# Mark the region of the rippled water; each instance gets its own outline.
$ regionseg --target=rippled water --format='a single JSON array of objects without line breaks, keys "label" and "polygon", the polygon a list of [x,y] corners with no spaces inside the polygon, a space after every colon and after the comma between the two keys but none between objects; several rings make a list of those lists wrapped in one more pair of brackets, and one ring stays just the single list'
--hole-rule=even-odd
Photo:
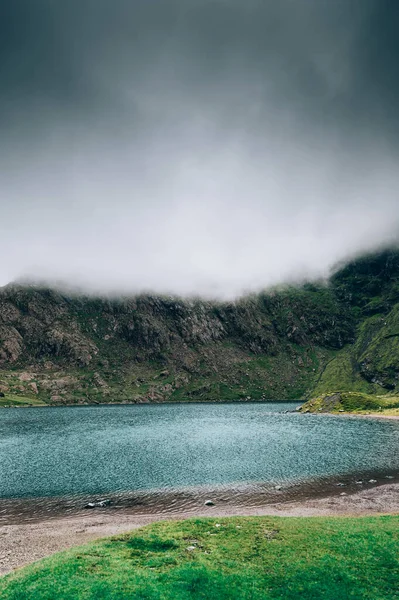
[{"label": "rippled water", "polygon": [[0,411],[0,498],[11,498],[62,496],[77,494],[101,494],[199,486],[237,486],[254,483],[300,482],[316,478],[370,471],[399,471],[399,423],[394,421],[303,415],[283,412],[295,408],[295,403],[257,404],[204,404],[148,405],[9,409]]}]

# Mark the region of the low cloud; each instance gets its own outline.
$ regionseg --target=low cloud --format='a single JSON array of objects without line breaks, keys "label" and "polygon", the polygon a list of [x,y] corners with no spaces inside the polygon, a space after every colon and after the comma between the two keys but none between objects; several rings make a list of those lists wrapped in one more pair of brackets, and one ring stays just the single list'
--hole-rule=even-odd
[{"label": "low cloud", "polygon": [[[397,90],[387,85],[396,65],[385,57],[397,51],[390,25],[397,13],[390,2],[291,2],[198,2],[191,0],[153,3],[116,1],[70,3],[63,9],[43,0],[31,3],[21,1],[3,5],[9,33],[0,54],[5,71],[0,109],[2,174],[0,184],[0,284],[23,277],[59,281],[95,292],[120,293],[151,292],[222,297],[232,297],[284,282],[326,276],[336,261],[398,241],[399,216],[395,105]],[[22,18],[31,15],[30,25]]]}]

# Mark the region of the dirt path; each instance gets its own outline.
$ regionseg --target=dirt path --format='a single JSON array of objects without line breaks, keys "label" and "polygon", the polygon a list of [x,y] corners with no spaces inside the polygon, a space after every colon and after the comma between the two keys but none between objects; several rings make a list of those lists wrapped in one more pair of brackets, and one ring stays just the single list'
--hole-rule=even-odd
[{"label": "dirt path", "polygon": [[65,549],[88,542],[97,538],[122,533],[161,519],[181,519],[196,516],[207,516],[218,517],[238,515],[311,516],[325,516],[350,515],[354,516],[379,514],[384,513],[399,514],[399,483],[392,483],[346,495],[336,495],[320,498],[267,504],[253,508],[247,506],[211,507],[203,507],[186,511],[147,515],[134,513],[128,509],[113,511],[99,509],[92,512],[71,516],[45,519],[32,523],[26,522],[0,526],[0,574],[4,574],[24,565]]}]

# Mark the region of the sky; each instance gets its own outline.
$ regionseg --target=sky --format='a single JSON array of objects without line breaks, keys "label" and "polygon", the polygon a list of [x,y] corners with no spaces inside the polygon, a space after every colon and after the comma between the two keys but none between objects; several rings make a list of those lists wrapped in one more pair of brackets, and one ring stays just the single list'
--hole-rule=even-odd
[{"label": "sky", "polygon": [[399,35],[399,3],[395,0],[59,0],[0,0],[0,285],[24,278],[74,286],[98,293],[155,293],[230,298],[286,282],[325,277],[338,262],[399,240]]}]

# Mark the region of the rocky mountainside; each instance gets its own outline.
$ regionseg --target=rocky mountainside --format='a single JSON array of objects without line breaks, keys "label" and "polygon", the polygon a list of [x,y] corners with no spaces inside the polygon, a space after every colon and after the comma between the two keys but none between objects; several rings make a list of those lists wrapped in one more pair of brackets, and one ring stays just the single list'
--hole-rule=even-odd
[{"label": "rocky mountainside", "polygon": [[388,251],[351,262],[335,274],[328,285],[307,284],[302,287],[289,287],[227,303],[215,303],[198,300],[184,301],[174,297],[97,298],[74,295],[35,286],[8,285],[0,290],[0,393],[4,394],[2,404],[43,402],[54,404],[69,403],[279,399],[297,399],[333,389],[354,390],[376,393],[397,389],[399,373],[399,252]]}]

